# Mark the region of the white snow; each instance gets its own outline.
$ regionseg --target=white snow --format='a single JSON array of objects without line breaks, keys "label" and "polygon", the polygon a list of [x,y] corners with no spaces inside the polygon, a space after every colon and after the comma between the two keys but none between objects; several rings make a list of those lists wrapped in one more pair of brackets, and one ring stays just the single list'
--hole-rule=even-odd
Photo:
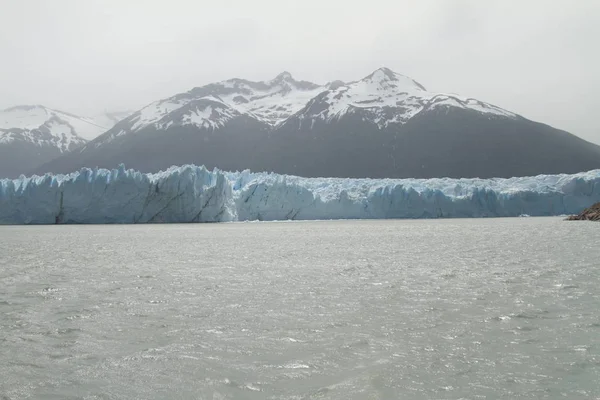
[{"label": "white snow", "polygon": [[50,110],[40,106],[34,106],[28,109],[22,108],[13,108],[0,111],[0,129],[5,129],[16,128],[29,130],[38,128],[46,122],[50,118],[51,114]]},{"label": "white snow", "polygon": [[274,126],[283,121],[304,107],[309,100],[325,90],[324,86],[309,90],[303,90],[298,88],[291,83],[289,89],[280,85],[276,85],[265,91],[258,91],[248,87],[247,89],[253,92],[251,96],[243,96],[250,101],[246,103],[237,104],[234,99],[238,94],[232,94],[220,96],[224,102],[241,113],[250,113],[258,119]]},{"label": "white snow", "polygon": [[183,101],[180,102],[176,101],[156,101],[140,110],[137,115],[133,118],[132,122],[134,122],[131,128],[131,131],[136,131],[144,127],[157,122],[172,111],[173,111],[188,103]]},{"label": "white snow", "polygon": [[452,95],[438,94],[430,99],[430,107],[435,108],[441,106],[447,106],[471,109],[483,113],[493,114],[512,118],[516,117],[516,114],[487,103],[482,102],[478,100],[469,98],[463,98],[457,95]]},{"label": "white snow", "polygon": [[[189,125],[189,124],[204,128],[211,128],[216,129],[225,125],[226,122],[240,114],[221,102],[217,102],[215,106],[207,105],[191,108],[190,112],[184,116],[181,122],[182,125]],[[175,123],[171,120],[165,124],[160,126],[165,129]]]},{"label": "white snow", "polygon": [[38,105],[34,106],[20,106],[14,107],[0,111],[0,129],[7,129],[16,128],[28,130],[38,129],[54,116],[73,128],[77,135],[87,140],[90,140],[111,128],[112,126],[103,126],[99,125],[93,120],[89,118],[80,117],[67,113],[42,106]]},{"label": "white snow", "polygon": [[[314,122],[308,125],[313,126],[315,120],[332,120],[359,109],[366,112],[380,128],[396,123],[401,125],[426,108],[436,108],[444,106],[469,109],[488,114],[515,118],[515,114],[489,104],[455,95],[429,92],[414,80],[385,68],[380,68],[362,80],[342,85],[330,91],[328,85],[307,87],[294,80],[290,74],[286,72],[269,81],[253,82],[237,79],[223,81],[155,102],[142,109],[132,117],[130,132],[135,132],[149,125],[164,129],[169,126],[190,123],[206,128],[216,128],[224,125],[226,121],[242,113],[272,126],[283,124],[290,117],[301,111],[322,93],[326,92],[326,108],[319,107],[315,113],[299,115],[300,119],[309,119]],[[204,118],[191,112],[186,114],[183,121],[170,113],[201,99],[215,101],[223,104],[223,111]]]},{"label": "white snow", "polygon": [[51,134],[55,136],[69,135],[73,132],[69,126],[56,121],[50,121],[47,125],[49,129]]},{"label": "white snow", "polygon": [[25,141],[40,146],[49,146],[56,147],[62,152],[70,150],[85,143],[85,140],[76,134],[73,127],[65,121],[59,119],[55,116],[51,116],[49,120],[45,121],[42,125],[34,129],[18,128],[24,130],[16,131],[0,131],[0,144],[6,144],[15,141]]},{"label": "white snow", "polygon": [[0,224],[103,223],[189,222],[277,220],[472,217],[515,217],[526,214],[533,216],[574,214],[600,200],[600,170],[570,175],[543,175],[532,177],[501,179],[412,179],[392,180],[321,178],[311,179],[266,173],[208,171],[204,167],[189,166],[175,167],[156,174],[145,174],[123,168],[112,170],[84,168],[69,175],[49,175],[11,180],[7,179],[0,180]]},{"label": "white snow", "polygon": [[8,132],[0,131],[0,144],[4,144],[9,143],[15,140],[14,134]]},{"label": "white snow", "polygon": [[[17,140],[24,140],[39,145],[48,145],[57,146],[59,150],[64,152],[82,144],[87,140],[92,139],[109,129],[112,125],[107,127],[99,125],[92,119],[80,117],[60,111],[51,109],[40,105],[33,106],[18,106],[0,111],[0,128],[6,131],[0,131],[0,143],[7,143]],[[23,130],[17,133],[14,129]],[[5,132],[12,129],[13,132]]]},{"label": "white snow", "polygon": [[211,106],[207,106],[204,110],[200,110],[192,111],[190,115],[188,117],[189,122],[193,124],[196,124],[202,126],[204,123],[209,121],[212,113],[212,108]]},{"label": "white snow", "polygon": [[61,122],[56,120],[52,120],[48,122],[47,121],[46,126],[49,130],[51,135],[57,139],[57,144],[61,151],[68,151],[71,147],[73,145],[77,146],[83,143],[80,137],[74,132],[72,127]]},{"label": "white snow", "polygon": [[[297,86],[289,74],[282,74],[280,79],[276,79],[266,82],[247,82],[234,79],[214,84],[224,92],[217,95],[197,96],[199,97],[177,95],[167,99],[155,102],[139,111],[139,115],[132,120],[133,124],[131,128],[132,133],[153,124],[159,127],[163,127],[170,122],[169,118],[164,118],[170,113],[190,103],[201,99],[215,101],[224,105],[223,110],[229,108],[233,111],[222,111],[221,113],[230,117],[234,115],[245,114],[274,126],[283,121],[304,107],[308,101],[326,89],[323,85],[309,90]],[[214,127],[221,126],[227,121],[222,119],[212,124],[206,119],[194,124],[205,127]],[[188,122],[192,119],[197,118],[188,114]],[[175,120],[174,125],[179,123]]]},{"label": "white snow", "polygon": [[362,80],[346,84],[335,89],[327,92],[326,100],[328,107],[315,113],[301,116],[303,118],[327,120],[339,118],[348,113],[360,109],[370,114],[380,128],[387,126],[392,123],[405,123],[424,109],[448,106],[474,110],[480,112],[515,118],[515,114],[495,106],[472,99],[464,98],[459,96],[428,92],[419,84],[412,79],[384,68],[382,68]]}]

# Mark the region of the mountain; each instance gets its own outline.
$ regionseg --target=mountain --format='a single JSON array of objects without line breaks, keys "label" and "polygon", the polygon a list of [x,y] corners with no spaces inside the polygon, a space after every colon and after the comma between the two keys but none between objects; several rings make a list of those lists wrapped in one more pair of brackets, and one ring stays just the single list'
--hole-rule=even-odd
[{"label": "mountain", "polygon": [[320,176],[324,170],[331,176],[414,178],[449,177],[507,177],[580,172],[600,168],[600,146],[594,145],[566,132],[529,120],[509,111],[481,101],[452,94],[428,92],[422,85],[411,79],[384,68],[376,71],[362,80],[325,91],[308,103],[305,108],[286,120],[272,137],[269,150],[277,154],[285,154],[285,164],[280,164],[277,172],[296,174],[303,176]]},{"label": "mountain", "polygon": [[92,137],[86,137],[86,139],[91,140],[103,133],[112,127],[117,123],[126,118],[136,111],[130,110],[126,110],[122,111],[105,111],[102,113],[93,116],[91,119],[96,125],[101,126],[106,128]]},{"label": "mountain", "polygon": [[112,166],[123,162],[146,171],[155,171],[175,164],[192,163],[200,157],[202,164],[227,169],[251,168],[257,165],[256,155],[277,125],[304,107],[307,102],[327,88],[308,82],[294,80],[290,73],[284,72],[268,82],[256,82],[240,79],[234,79],[201,87],[152,103],[119,122],[111,129],[76,152],[53,161],[33,171],[37,173],[52,172],[66,172],[84,165],[101,166]]},{"label": "mountain", "polygon": [[361,80],[350,82],[335,81],[322,85],[296,80],[286,71],[269,81],[261,82],[233,79],[204,86],[152,103],[119,122],[112,128],[77,151],[66,154],[34,170],[37,173],[74,171],[84,166],[115,167],[120,163],[145,172],[159,171],[172,165],[197,164],[229,170],[249,169],[305,176],[396,178],[530,176],[540,174],[572,173],[600,168],[600,148],[573,135],[533,121],[501,108],[481,101],[453,94],[429,92],[415,80],[381,67]]},{"label": "mountain", "polygon": [[39,105],[13,107],[0,111],[0,177],[15,177],[81,146],[110,128],[114,122],[109,125],[101,125],[95,120],[52,109]]}]

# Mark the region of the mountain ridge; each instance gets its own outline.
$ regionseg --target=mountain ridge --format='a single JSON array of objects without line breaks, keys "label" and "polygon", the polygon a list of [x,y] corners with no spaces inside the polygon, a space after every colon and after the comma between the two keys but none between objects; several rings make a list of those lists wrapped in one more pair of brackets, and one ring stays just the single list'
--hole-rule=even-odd
[{"label": "mountain ridge", "polygon": [[314,177],[318,176],[391,178],[470,177],[501,177],[534,175],[546,173],[574,173],[600,167],[600,148],[573,135],[529,120],[515,113],[479,100],[454,94],[431,92],[415,80],[386,68],[379,68],[361,79],[350,82],[334,81],[323,85],[297,80],[287,71],[270,80],[257,82],[236,78],[209,84],[153,102],[132,114],[76,152],[59,158],[31,172],[68,172],[86,166],[112,167],[121,162],[145,172],[154,172],[171,166],[192,163],[232,170],[249,169]]},{"label": "mountain ridge", "polygon": [[76,150],[111,127],[114,123],[101,124],[92,118],[81,117],[75,114],[36,104],[34,105],[17,105],[0,110],[0,177],[17,176],[64,154]]}]

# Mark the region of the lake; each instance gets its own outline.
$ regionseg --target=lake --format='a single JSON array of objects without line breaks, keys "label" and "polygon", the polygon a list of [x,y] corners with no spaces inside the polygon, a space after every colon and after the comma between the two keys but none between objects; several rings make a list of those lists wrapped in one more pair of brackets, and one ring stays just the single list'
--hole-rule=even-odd
[{"label": "lake", "polygon": [[509,218],[503,219],[335,221],[165,225],[59,226],[1,226],[0,236],[0,399],[474,399],[600,399],[600,223],[566,222],[559,218]]}]

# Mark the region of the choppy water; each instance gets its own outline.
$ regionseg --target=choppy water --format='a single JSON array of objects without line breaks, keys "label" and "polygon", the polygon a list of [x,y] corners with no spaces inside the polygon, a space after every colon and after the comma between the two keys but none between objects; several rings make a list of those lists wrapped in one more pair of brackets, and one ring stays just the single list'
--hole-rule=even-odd
[{"label": "choppy water", "polygon": [[587,399],[600,397],[600,224],[562,221],[558,218],[413,221],[363,221],[189,225],[0,227],[0,399],[193,399],[481,399],[554,398]]}]

